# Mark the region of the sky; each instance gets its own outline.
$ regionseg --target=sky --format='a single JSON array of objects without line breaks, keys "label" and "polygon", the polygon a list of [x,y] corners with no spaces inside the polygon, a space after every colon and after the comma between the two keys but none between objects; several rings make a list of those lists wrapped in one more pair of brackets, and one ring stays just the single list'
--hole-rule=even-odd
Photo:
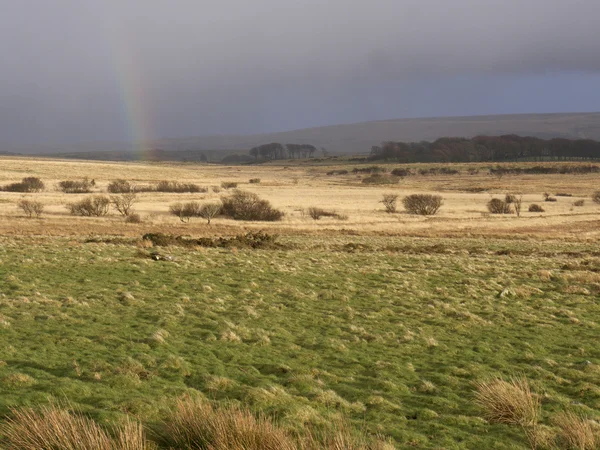
[{"label": "sky", "polygon": [[0,145],[126,141],[221,134],[250,134],[381,119],[492,114],[600,111],[599,0],[0,0]]}]

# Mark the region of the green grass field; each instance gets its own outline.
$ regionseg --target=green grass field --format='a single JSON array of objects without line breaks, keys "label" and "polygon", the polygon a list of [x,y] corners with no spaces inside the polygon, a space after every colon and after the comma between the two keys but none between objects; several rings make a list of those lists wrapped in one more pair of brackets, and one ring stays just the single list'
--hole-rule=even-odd
[{"label": "green grass field", "polygon": [[543,404],[542,422],[550,425],[552,413],[568,409],[596,419],[600,403],[599,328],[600,259],[596,245],[533,240],[391,238],[346,236],[334,238],[302,237],[279,238],[282,249],[269,250],[168,247],[157,249],[172,261],[153,261],[150,249],[135,241],[112,244],[55,238],[0,238],[0,414],[8,414],[11,407],[45,404],[50,397],[68,401],[104,424],[129,413],[150,424],[160,421],[177,398],[188,392],[221,402],[238,402],[268,414],[293,430],[306,425],[325,426],[340,417],[348,418],[354,427],[393,438],[399,448],[494,449],[529,448],[520,428],[486,423],[474,401],[474,382],[497,376],[526,375]]}]

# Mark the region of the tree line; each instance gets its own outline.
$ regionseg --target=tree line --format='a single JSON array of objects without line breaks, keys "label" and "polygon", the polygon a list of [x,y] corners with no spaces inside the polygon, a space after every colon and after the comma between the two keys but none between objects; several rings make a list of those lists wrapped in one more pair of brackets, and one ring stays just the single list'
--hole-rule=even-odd
[{"label": "tree line", "polygon": [[504,135],[500,136],[477,136],[470,139],[466,138],[443,137],[432,142],[427,141],[415,142],[403,142],[387,141],[378,146],[373,146],[369,158],[373,160],[391,160],[408,163],[413,162],[461,162],[529,160],[534,161],[549,160],[600,159],[600,142],[589,139],[568,139],[562,138],[544,139],[533,137],[524,137],[516,135]]},{"label": "tree line", "polygon": [[266,160],[308,158],[312,157],[317,150],[315,146],[308,144],[292,144],[271,143],[253,147],[248,153],[257,160],[259,159]]}]

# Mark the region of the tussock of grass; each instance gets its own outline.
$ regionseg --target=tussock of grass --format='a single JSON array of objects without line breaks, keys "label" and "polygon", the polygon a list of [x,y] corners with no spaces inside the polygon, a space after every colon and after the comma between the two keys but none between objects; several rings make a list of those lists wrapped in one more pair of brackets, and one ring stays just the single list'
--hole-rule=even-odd
[{"label": "tussock of grass", "polygon": [[497,378],[489,381],[476,382],[476,402],[484,412],[484,416],[490,423],[501,423],[513,425],[527,426],[531,426],[538,421],[540,413],[540,401],[538,396],[532,393],[528,381],[524,378],[513,378],[508,381]]},{"label": "tussock of grass", "polygon": [[122,425],[115,428],[112,434],[90,419],[77,412],[71,412],[53,405],[41,407],[37,410],[26,408],[12,410],[11,415],[0,427],[0,434],[4,435],[5,441],[10,448],[22,450],[100,450],[155,450],[156,446],[147,440],[142,427],[139,423],[128,420]]}]

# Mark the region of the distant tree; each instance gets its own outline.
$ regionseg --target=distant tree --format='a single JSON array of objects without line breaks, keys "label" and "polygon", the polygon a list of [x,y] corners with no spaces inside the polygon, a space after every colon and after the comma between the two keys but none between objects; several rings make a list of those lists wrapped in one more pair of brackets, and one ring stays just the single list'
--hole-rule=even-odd
[{"label": "distant tree", "polygon": [[138,201],[137,195],[133,192],[130,192],[119,195],[114,195],[109,198],[114,208],[123,216],[129,216],[133,212],[133,208],[134,204]]}]

